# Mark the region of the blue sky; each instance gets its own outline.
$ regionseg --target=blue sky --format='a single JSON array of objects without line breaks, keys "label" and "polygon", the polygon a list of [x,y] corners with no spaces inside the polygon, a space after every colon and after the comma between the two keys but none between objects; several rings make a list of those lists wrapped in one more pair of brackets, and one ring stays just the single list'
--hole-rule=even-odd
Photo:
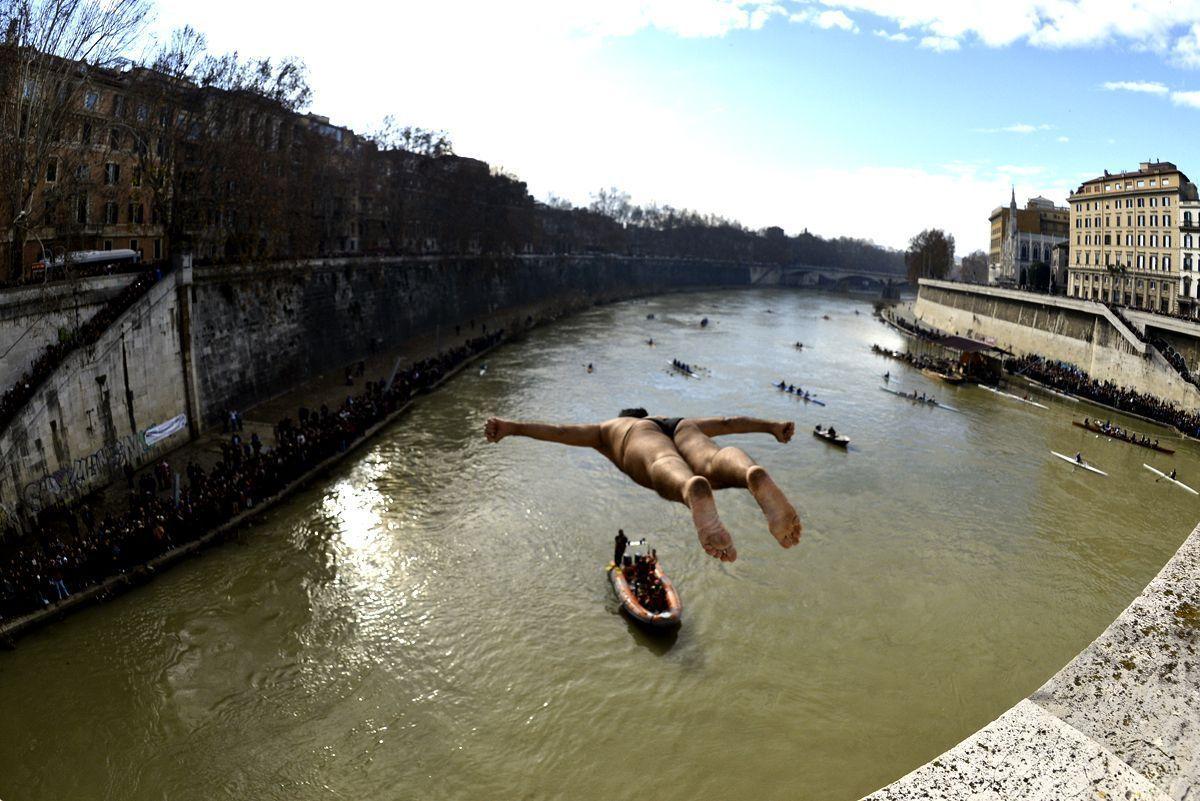
[{"label": "blue sky", "polygon": [[475,156],[520,175],[538,198],[553,193],[582,204],[600,186],[624,187],[639,202],[656,202],[720,213],[755,227],[777,224],[789,230],[864,237],[898,248],[923,227],[943,226],[956,236],[960,254],[987,244],[987,215],[1016,186],[1019,200],[1041,193],[1061,203],[1080,181],[1105,170],[1129,169],[1148,158],[1171,160],[1200,178],[1200,78],[1200,0],[632,0],[446,0],[388,3],[342,0],[333,14],[325,3],[160,0],[155,28],[160,34],[186,21],[206,34],[213,49],[272,56],[299,55],[309,63],[315,94],[312,109],[359,131],[370,131],[389,112],[402,122],[448,129],[460,154]]}]

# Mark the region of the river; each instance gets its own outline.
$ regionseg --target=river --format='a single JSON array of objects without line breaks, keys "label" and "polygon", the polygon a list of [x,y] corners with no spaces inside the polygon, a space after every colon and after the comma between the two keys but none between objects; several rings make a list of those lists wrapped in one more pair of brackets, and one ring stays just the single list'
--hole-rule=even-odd
[{"label": "river", "polygon": [[[1095,409],[1047,397],[1045,411],[968,387],[953,389],[869,352],[872,343],[903,349],[906,340],[872,318],[869,304],[843,296],[767,290],[679,294],[600,307],[543,328],[486,356],[487,374],[468,369],[320,481],[279,507],[237,540],[173,569],[149,585],[33,634],[0,659],[0,797],[7,799],[612,799],[855,799],[917,767],[1029,694],[1101,631],[1167,560],[1200,516],[1198,499],[1154,479],[1140,464],[1171,465],[1200,485],[1199,451],[1187,442],[1173,458],[1096,438],[1069,423]],[[769,469],[800,511],[805,527],[801,545],[786,552],[770,537],[757,506],[744,491],[720,491],[716,501],[738,547],[737,563],[721,564],[701,552],[686,510],[630,483],[594,452],[514,438],[489,446],[480,433],[488,415],[567,421],[601,420],[635,404],[665,416],[740,414],[796,420],[798,435],[786,446],[760,434],[729,437]],[[618,615],[603,569],[617,528],[650,538],[683,597],[686,621],[675,638],[649,639]],[[961,411],[920,407],[878,390],[885,369],[895,386],[931,391]],[[769,387],[781,377],[816,392],[829,406],[805,405]],[[847,453],[808,435],[815,423],[831,423],[854,440]],[[1051,458],[1050,449],[1086,455],[1111,475],[1103,479]],[[691,380],[665,369],[672,356],[707,368]]]}]

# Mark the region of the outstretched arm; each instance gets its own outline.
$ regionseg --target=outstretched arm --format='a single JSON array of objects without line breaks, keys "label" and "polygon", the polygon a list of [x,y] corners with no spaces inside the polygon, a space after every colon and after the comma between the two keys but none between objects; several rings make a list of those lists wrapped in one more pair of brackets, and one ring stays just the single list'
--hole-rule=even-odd
[{"label": "outstretched arm", "polygon": [[507,436],[521,436],[570,446],[581,447],[599,448],[601,443],[600,426],[596,424],[576,425],[560,425],[529,422],[510,421],[499,418],[489,418],[485,425],[485,437],[490,442],[497,442]]},{"label": "outstretched arm", "polygon": [[738,416],[738,417],[691,418],[705,436],[713,437],[730,434],[753,433],[768,433],[776,437],[779,442],[788,442],[794,433],[795,427],[794,423],[789,421],[771,421],[755,418]]}]

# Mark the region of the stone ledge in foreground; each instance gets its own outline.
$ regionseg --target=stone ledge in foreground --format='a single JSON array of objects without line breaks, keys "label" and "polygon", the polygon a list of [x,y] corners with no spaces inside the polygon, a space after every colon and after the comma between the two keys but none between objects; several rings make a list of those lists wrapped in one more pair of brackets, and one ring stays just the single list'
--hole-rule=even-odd
[{"label": "stone ledge in foreground", "polygon": [[1138,598],[1094,641],[1030,697],[941,756],[868,797],[873,801],[899,801],[903,799],[1046,799],[1061,798],[1184,801],[1200,798],[1200,585],[1200,529],[1199,525]]}]

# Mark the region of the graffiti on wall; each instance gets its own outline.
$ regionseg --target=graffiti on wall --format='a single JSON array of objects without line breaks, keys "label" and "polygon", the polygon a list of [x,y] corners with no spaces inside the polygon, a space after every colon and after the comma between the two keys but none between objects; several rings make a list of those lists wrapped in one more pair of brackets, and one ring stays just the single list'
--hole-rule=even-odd
[{"label": "graffiti on wall", "polygon": [[139,464],[151,448],[145,445],[144,436],[131,434],[86,456],[80,457],[49,474],[27,484],[22,491],[22,500],[29,510],[35,513],[57,502],[77,498],[98,481],[112,480],[120,476],[123,465],[127,462],[135,465]]}]

